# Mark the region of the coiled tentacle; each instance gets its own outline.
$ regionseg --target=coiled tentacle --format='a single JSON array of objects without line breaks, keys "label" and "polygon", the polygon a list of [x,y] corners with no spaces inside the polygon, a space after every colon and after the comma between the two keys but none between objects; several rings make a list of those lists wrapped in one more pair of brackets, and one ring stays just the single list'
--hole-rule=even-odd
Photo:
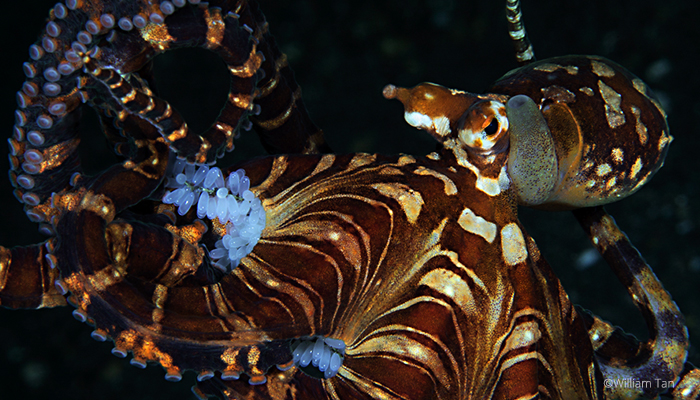
[{"label": "coiled tentacle", "polygon": [[[125,128],[115,105],[99,108],[100,96],[116,96],[119,91],[91,93],[81,89],[89,75],[82,70],[88,64],[90,70],[109,69],[133,89],[121,92],[118,100],[133,113],[149,114],[148,118],[159,123],[171,119],[172,111],[167,104],[157,99],[148,87],[150,60],[159,53],[181,47],[199,46],[213,51],[225,61],[231,74],[231,87],[226,105],[210,129],[200,135],[190,132],[184,122],[170,121],[171,129],[160,130],[164,139],[179,156],[192,162],[210,163],[226,149],[233,150],[233,139],[240,128],[249,126],[248,117],[252,112],[260,114],[255,120],[261,131],[264,145],[272,152],[315,152],[328,150],[321,131],[309,120],[290,70],[267,30],[267,25],[258,8],[244,0],[236,1],[224,0],[198,4],[198,1],[164,1],[159,3],[120,1],[102,3],[98,6],[89,1],[69,1],[55,5],[40,41],[30,47],[30,60],[23,65],[27,80],[18,94],[13,137],[9,140],[11,169],[10,176],[17,197],[23,204],[31,221],[42,223],[42,232],[52,234],[47,200],[51,193],[70,188],[70,179],[77,172],[82,174],[77,150],[79,142],[77,124],[80,119],[80,103],[86,101],[98,109],[107,136],[116,146],[117,153],[126,156],[129,150],[128,139],[134,132]],[[253,103],[259,97],[259,106]]]},{"label": "coiled tentacle", "polygon": [[264,147],[271,153],[308,153],[328,150],[322,133],[309,118],[300,96],[300,90],[286,61],[269,32],[268,24],[256,4],[240,0],[236,1],[213,1],[193,9],[193,13],[176,13],[168,17],[167,22],[162,29],[121,32],[113,37],[109,49],[104,49],[103,62],[123,74],[140,71],[153,57],[162,52],[183,47],[203,47],[219,55],[226,64],[231,75],[231,85],[227,102],[217,119],[208,130],[199,136],[192,134],[182,137],[179,142],[171,145],[179,155],[191,161],[213,163],[212,153],[221,155],[222,145],[229,151],[233,149],[233,138],[241,127],[248,129],[250,125],[249,116],[257,115],[251,119],[259,134]]},{"label": "coiled tentacle", "polygon": [[[181,1],[156,3],[132,2],[107,2],[98,7],[90,1],[71,1],[55,5],[44,33],[38,42],[30,47],[30,61],[23,65],[27,79],[17,96],[18,106],[13,137],[10,141],[11,163],[11,180],[16,189],[15,196],[26,204],[25,208],[31,220],[38,222],[48,221],[46,213],[46,200],[52,192],[59,192],[69,186],[71,176],[76,172],[81,172],[77,149],[78,144],[77,123],[80,117],[79,106],[85,99],[75,78],[82,75],[83,65],[94,58],[102,58],[115,70],[125,74],[131,73],[110,50],[110,44],[121,45],[128,40],[131,46],[119,46],[129,56],[128,47],[140,53],[149,53],[150,45],[164,46],[168,41],[162,42],[163,24],[166,17],[187,4]],[[237,27],[229,30],[237,33],[239,45],[252,47],[251,33]],[[206,39],[206,27],[204,15],[208,9],[198,9],[204,30],[192,30]],[[186,157],[194,157],[196,152],[204,153],[199,144],[196,148],[188,147],[182,150]],[[248,96],[252,95],[254,87],[253,77],[248,77]],[[221,29],[221,37],[210,37],[214,45],[227,37]],[[243,54],[243,65],[251,52],[234,49],[234,53]],[[213,152],[217,151],[222,140],[216,139]],[[210,17],[209,22],[216,26],[217,19]],[[185,21],[188,26],[197,26],[190,21]],[[44,233],[52,233],[49,228],[45,228]],[[150,39],[149,46],[143,45]]]},{"label": "coiled tentacle", "polygon": [[[247,3],[243,1],[217,1],[190,7],[186,12],[174,12],[166,18],[167,24],[150,23],[136,29],[115,29],[95,57],[98,64],[115,70],[124,75],[139,71],[154,57],[163,52],[184,47],[201,47],[212,51],[221,57],[226,64],[231,75],[231,82],[228,99],[219,116],[209,129],[201,134],[191,133],[184,124],[179,130],[164,136],[172,149],[181,157],[196,163],[213,163],[217,155],[222,155],[224,149],[233,150],[233,137],[253,109],[253,99],[258,69],[263,60],[263,54],[256,50],[257,40],[254,36],[259,28],[256,24],[251,26],[241,21],[241,13],[249,12]],[[161,110],[164,119],[168,117],[168,110]],[[140,104],[145,112],[148,104]]]},{"label": "coiled tentacle", "polygon": [[[109,338],[115,342],[114,354],[121,357],[133,352],[132,364],[143,368],[148,361],[159,362],[166,370],[166,380],[179,380],[184,369],[194,369],[206,380],[212,370],[222,371],[232,378],[246,372],[253,383],[265,382],[264,374],[271,365],[285,363],[291,356],[287,341],[269,342],[264,333],[232,314],[226,317],[224,324],[207,309],[192,308],[192,299],[199,298],[195,303],[208,304],[207,296],[218,288],[222,275],[214,272],[198,242],[205,229],[201,223],[193,227],[173,226],[167,217],[153,218],[147,223],[119,217],[122,209],[145,197],[159,185],[168,165],[169,147],[158,140],[134,140],[137,150],[132,158],[107,170],[96,177],[83,179],[76,189],[52,195],[52,202],[58,213],[54,227],[59,239],[71,237],[72,241],[60,240],[48,258],[55,260],[61,277],[55,281],[58,294],[69,295],[68,302],[76,307],[73,316],[96,327],[92,336],[101,342]],[[135,115],[127,113],[127,119],[139,119]],[[130,188],[126,193],[122,184]]]},{"label": "coiled tentacle", "polygon": [[[628,334],[621,329],[603,320],[580,307],[576,307],[577,314],[582,317],[588,331],[590,339],[597,358],[608,364],[613,364],[636,368],[629,360],[636,360],[642,357],[648,357],[650,351],[648,347],[651,341],[641,342],[632,335]],[[655,384],[660,389],[668,389],[665,395],[674,399],[693,400],[700,398],[700,370],[691,363],[686,361],[683,370],[676,381],[670,381],[654,380],[648,377],[643,378],[651,384]]]},{"label": "coiled tentacle", "polygon": [[647,381],[657,383],[636,388],[617,385],[606,385],[606,394],[611,398],[634,399],[641,397],[654,397],[672,385],[662,385],[658,382],[675,382],[683,370],[689,344],[688,335],[683,316],[669,294],[660,283],[651,269],[628,239],[602,207],[578,209],[574,213],[584,229],[589,229],[588,233],[592,242],[626,288],[635,304],[641,311],[649,327],[650,337],[631,358],[606,358],[604,352],[599,352],[598,365],[604,377],[616,381],[643,382]]},{"label": "coiled tentacle", "polygon": [[[3,304],[12,307],[62,305],[67,294],[77,319],[96,325],[93,338],[115,340],[114,354],[121,357],[132,351],[134,365],[144,367],[148,361],[157,361],[167,370],[166,379],[177,380],[185,369],[197,370],[201,381],[213,376],[213,370],[222,371],[223,379],[233,379],[245,372],[253,384],[263,383],[269,366],[288,362],[291,357],[288,340],[268,341],[263,331],[239,325],[245,321],[229,315],[229,327],[222,327],[212,313],[207,313],[211,321],[188,309],[192,290],[199,295],[209,293],[224,275],[213,269],[209,258],[199,243],[207,229],[201,222],[174,226],[166,213],[152,218],[141,217],[126,210],[149,196],[162,183],[171,150],[190,162],[209,163],[225,149],[231,150],[237,130],[249,127],[248,115],[259,114],[255,121],[266,149],[277,152],[316,152],[327,149],[321,131],[310,122],[286,59],[276,48],[260,10],[244,1],[218,1],[197,5],[181,1],[153,4],[140,2],[110,3],[104,9],[80,0],[56,5],[46,35],[67,35],[54,43],[56,59],[44,59],[48,65],[59,63],[65,76],[57,86],[47,86],[46,94],[68,90],[65,102],[45,104],[43,96],[31,111],[41,112],[42,107],[64,116],[57,121],[37,117],[37,125],[45,126],[50,139],[23,131],[34,114],[19,110],[12,149],[16,170],[24,158],[40,173],[53,167],[57,170],[41,176],[53,186],[16,174],[13,183],[27,189],[39,189],[41,197],[17,193],[39,209],[49,231],[58,235],[50,244],[30,249],[37,260],[24,261],[22,248],[2,254],[3,269],[19,287],[3,290]],[[179,114],[150,90],[149,61],[160,52],[184,46],[201,46],[218,53],[227,64],[232,77],[231,89],[226,106],[211,128],[202,135],[192,134]],[[94,177],[85,176],[78,166],[76,129],[80,101],[95,107],[117,152],[128,159]],[[52,144],[49,140],[64,140],[60,133],[70,133],[69,145],[62,145],[63,158],[54,156],[50,167],[40,164],[46,160],[25,149],[25,144]],[[30,80],[19,97],[20,109],[30,108],[29,97],[36,97],[35,70],[45,64],[29,63],[24,68]],[[150,310],[150,320],[165,327],[180,326],[179,333],[156,329],[152,334],[136,333],[144,323],[136,310]],[[241,208],[250,207],[250,219],[264,220],[264,211],[249,199],[250,191],[240,189]],[[189,318],[162,312],[165,299],[173,310],[180,310],[179,300]],[[197,341],[201,348],[191,353],[176,351]],[[44,280],[55,281],[55,285],[35,285],[37,273]],[[226,239],[235,229],[227,227],[216,234]],[[236,236],[247,238],[251,232],[243,225]],[[236,251],[235,243],[222,242],[223,250]],[[230,329],[242,331],[240,338],[231,341]],[[86,29],[77,33],[67,28],[84,24]],[[32,58],[39,59],[44,55],[33,46]],[[27,273],[17,277],[18,267],[31,267]],[[245,255],[234,251],[233,266]],[[171,249],[171,253],[149,252],[152,248]],[[255,242],[246,241],[243,247],[249,252]],[[196,321],[197,329],[181,329]],[[73,63],[70,68],[61,63],[64,58]],[[96,20],[92,16],[98,8],[102,12]],[[202,331],[201,341],[191,337]],[[258,236],[264,224],[251,233]],[[222,251],[217,247],[211,251],[214,256]],[[204,359],[192,354],[209,354]],[[73,43],[64,42],[75,36]]]}]

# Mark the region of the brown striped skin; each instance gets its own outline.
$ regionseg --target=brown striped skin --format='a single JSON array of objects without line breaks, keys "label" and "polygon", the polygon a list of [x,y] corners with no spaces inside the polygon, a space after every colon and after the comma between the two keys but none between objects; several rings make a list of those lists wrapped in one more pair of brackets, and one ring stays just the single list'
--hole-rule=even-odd
[{"label": "brown striped skin", "polygon": [[[586,333],[561,288],[531,240],[524,233],[522,247],[503,235],[514,230],[520,232],[511,191],[506,190],[494,197],[475,189],[477,175],[457,165],[451,150],[444,150],[438,159],[355,154],[344,156],[288,156],[262,159],[243,165],[268,213],[268,225],[252,254],[218,284],[228,309],[216,309],[220,319],[234,311],[255,326],[267,326],[266,338],[281,339],[321,334],[344,340],[348,344],[347,357],[338,377],[328,380],[308,380],[300,370],[293,374],[268,373],[268,385],[249,387],[246,380],[227,382],[230,398],[237,398],[236,393],[255,393],[263,398],[285,398],[271,395],[276,384],[291,386],[299,399],[323,389],[326,398],[369,398],[383,393],[410,398],[513,398],[540,390],[552,398],[600,397]],[[169,312],[182,315],[193,312],[180,304],[178,290],[169,290],[165,317],[159,322],[167,326]],[[475,220],[453,218],[468,207],[484,226],[493,226],[493,236]],[[504,257],[504,247],[523,255]],[[203,384],[202,390],[214,390],[215,382]],[[116,286],[114,296],[122,297]],[[274,383],[282,375],[286,381]]]}]

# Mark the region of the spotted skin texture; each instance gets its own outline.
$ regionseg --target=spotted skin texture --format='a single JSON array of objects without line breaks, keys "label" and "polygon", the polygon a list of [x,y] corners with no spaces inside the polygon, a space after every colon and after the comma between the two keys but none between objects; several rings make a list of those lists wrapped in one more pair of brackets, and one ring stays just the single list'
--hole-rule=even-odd
[{"label": "spotted skin texture", "polygon": [[665,113],[645,83],[615,63],[599,57],[566,56],[539,61],[508,73],[491,88],[492,92],[510,95],[523,94],[534,100],[548,124],[556,141],[560,183],[548,201],[552,207],[564,207],[570,202],[575,206],[604,204],[612,199],[619,199],[635,192],[660,168],[672,138],[665,120]]},{"label": "spotted skin texture", "polygon": [[[156,372],[157,378],[160,379],[162,374],[161,374],[160,371]],[[491,58],[489,57],[483,57],[482,60],[488,60]],[[473,87],[473,85],[464,85],[464,87]],[[421,79],[413,79],[413,81],[417,81]],[[143,372],[139,371],[138,370],[139,374],[143,374]],[[501,71],[503,70],[499,68],[498,70]],[[143,376],[141,375],[136,375],[139,376]],[[149,370],[153,370],[155,369],[151,369]],[[493,53],[493,51],[490,52]],[[628,64],[626,63],[625,63],[626,65]],[[492,47],[491,49],[493,49]],[[478,88],[478,85],[477,86]]]}]

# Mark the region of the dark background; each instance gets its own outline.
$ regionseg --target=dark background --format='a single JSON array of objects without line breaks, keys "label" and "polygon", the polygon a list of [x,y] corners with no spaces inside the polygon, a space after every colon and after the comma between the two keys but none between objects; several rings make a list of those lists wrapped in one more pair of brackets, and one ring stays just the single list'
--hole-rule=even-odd
[{"label": "dark background", "polygon": [[[297,75],[309,111],[337,153],[354,151],[423,154],[433,150],[435,144],[428,136],[406,125],[399,103],[382,99],[380,90],[387,82],[409,87],[425,80],[468,91],[481,92],[500,76],[516,66],[505,26],[504,1],[410,0],[372,1],[306,0],[300,1],[264,0],[260,1],[273,33]],[[607,208],[647,260],[685,314],[692,344],[690,359],[700,365],[700,249],[698,129],[695,123],[700,117],[697,20],[700,2],[688,0],[625,0],[525,1],[525,23],[539,59],[566,54],[598,54],[615,60],[645,80],[656,91],[668,113],[673,141],[664,167],[646,187],[628,199]],[[15,311],[0,308],[0,397],[39,399],[194,399],[189,390],[195,375],[188,372],[180,384],[163,381],[164,370],[151,366],[142,372],[110,354],[111,344],[94,342],[89,335],[91,328],[74,320],[68,307],[62,309]],[[622,287],[601,260],[584,269],[577,260],[594,253],[571,213],[551,213],[523,210],[521,219],[562,281],[571,299],[641,338],[647,338],[644,323]],[[226,96],[228,77],[222,63],[203,50],[170,52],[158,59],[159,92],[180,111],[193,129],[201,131],[214,120]],[[16,93],[24,79],[20,64],[28,59],[27,47],[35,41],[55,0],[6,1],[0,14],[0,33],[3,40],[0,126],[8,138],[11,134]],[[25,216],[6,179],[0,179],[0,244],[9,247],[34,243],[44,240]],[[81,151],[94,171],[116,162],[89,114],[85,119]],[[243,136],[233,157],[240,160],[261,152],[253,134]]]}]

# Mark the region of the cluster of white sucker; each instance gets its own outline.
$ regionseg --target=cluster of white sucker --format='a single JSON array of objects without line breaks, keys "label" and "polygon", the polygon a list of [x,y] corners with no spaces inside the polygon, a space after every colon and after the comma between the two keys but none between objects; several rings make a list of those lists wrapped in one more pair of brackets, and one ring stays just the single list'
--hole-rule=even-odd
[{"label": "cluster of white sucker", "polygon": [[258,241],[265,226],[266,214],[261,202],[250,190],[250,181],[243,169],[230,173],[225,180],[219,167],[210,168],[205,165],[197,166],[187,163],[183,160],[177,159],[170,165],[166,187],[175,189],[164,194],[163,203],[177,205],[179,215],[184,215],[195,205],[198,218],[218,219],[220,223],[225,225],[226,233],[209,253],[214,266],[225,272],[229,272],[238,266],[241,259],[250,253]]},{"label": "cluster of white sucker", "polygon": [[324,374],[324,378],[327,379],[335,376],[342,365],[346,346],[343,340],[320,336],[316,336],[311,338],[299,340],[298,342],[292,343],[292,348],[293,362],[297,367],[304,368],[311,365]]}]

